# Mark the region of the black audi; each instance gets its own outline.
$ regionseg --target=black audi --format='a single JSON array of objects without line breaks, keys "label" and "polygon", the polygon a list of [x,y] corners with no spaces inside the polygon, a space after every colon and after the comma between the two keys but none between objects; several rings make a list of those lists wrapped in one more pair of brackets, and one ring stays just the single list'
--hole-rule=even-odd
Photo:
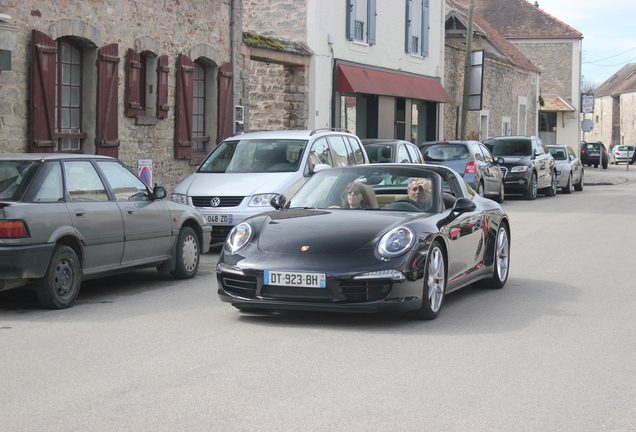
[{"label": "black audi", "polygon": [[[434,319],[439,315],[445,294],[473,283],[492,288],[502,288],[507,280],[510,261],[510,221],[500,205],[475,193],[454,170],[445,167],[408,164],[373,164],[325,170],[314,174],[289,202],[279,194],[270,202],[276,210],[253,216],[236,225],[228,236],[216,267],[219,298],[241,310],[303,310],[351,312],[410,311],[419,319]],[[416,199],[409,193],[409,187],[423,187]]]}]

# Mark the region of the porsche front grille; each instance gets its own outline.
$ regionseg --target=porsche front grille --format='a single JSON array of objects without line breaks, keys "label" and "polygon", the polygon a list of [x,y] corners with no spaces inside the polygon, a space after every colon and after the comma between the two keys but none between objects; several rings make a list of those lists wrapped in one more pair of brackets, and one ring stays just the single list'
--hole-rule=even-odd
[{"label": "porsche front grille", "polygon": [[347,299],[348,302],[354,302],[375,301],[384,299],[391,290],[393,281],[389,279],[373,279],[371,280],[346,280],[341,282],[340,286],[342,293]]},{"label": "porsche front grille", "polygon": [[243,276],[231,274],[225,274],[222,278],[222,286],[225,291],[245,298],[253,298],[256,292],[257,284],[256,278],[252,276]]}]

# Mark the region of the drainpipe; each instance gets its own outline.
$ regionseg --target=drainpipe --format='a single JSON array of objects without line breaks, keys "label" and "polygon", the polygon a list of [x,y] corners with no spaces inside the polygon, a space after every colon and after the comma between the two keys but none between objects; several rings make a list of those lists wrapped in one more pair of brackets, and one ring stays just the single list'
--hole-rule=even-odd
[{"label": "drainpipe", "polygon": [[472,54],[473,29],[474,9],[474,0],[470,0],[468,14],[468,24],[466,42],[465,69],[464,70],[464,83],[463,94],[461,126],[461,141],[466,141],[467,137],[468,109],[470,92],[471,53]]},{"label": "drainpipe", "polygon": [[232,76],[232,135],[236,134],[236,116],[235,107],[237,106],[236,95],[237,77],[236,70],[237,72],[236,62],[236,33],[237,29],[236,18],[236,0],[231,0],[230,32],[230,48],[231,54]]}]

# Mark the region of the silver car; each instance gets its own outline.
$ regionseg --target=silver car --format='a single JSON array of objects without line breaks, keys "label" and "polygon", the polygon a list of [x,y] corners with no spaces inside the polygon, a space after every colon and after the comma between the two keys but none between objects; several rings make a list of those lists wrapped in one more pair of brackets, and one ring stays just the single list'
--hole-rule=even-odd
[{"label": "silver car", "polygon": [[172,196],[173,201],[193,206],[200,210],[208,224],[213,225],[212,244],[223,243],[231,228],[246,218],[259,213],[273,210],[269,202],[276,195],[283,194],[289,198],[306,182],[313,173],[323,169],[370,163],[367,155],[358,137],[342,129],[319,129],[314,131],[304,130],[270,131],[237,134],[220,143],[205,159],[195,172],[184,180],[176,187]]},{"label": "silver car", "polygon": [[555,160],[557,169],[558,186],[564,194],[570,194],[573,186],[575,191],[582,191],[584,187],[584,170],[583,165],[572,148],[569,145],[547,145],[547,147]]},{"label": "silver car", "polygon": [[133,269],[152,267],[168,272],[177,279],[193,278],[198,271],[200,254],[209,250],[211,229],[197,209],[162,199],[167,195],[164,187],[150,188],[136,175],[117,159],[103,156],[76,154],[0,154],[0,291],[25,286],[34,289],[41,304],[47,308],[67,308],[74,303],[79,293],[81,281]]},{"label": "silver car", "polygon": [[632,164],[631,162],[634,152],[634,146],[628,145],[616,145],[611,148],[609,155],[609,160],[610,164],[617,164],[621,162]]}]

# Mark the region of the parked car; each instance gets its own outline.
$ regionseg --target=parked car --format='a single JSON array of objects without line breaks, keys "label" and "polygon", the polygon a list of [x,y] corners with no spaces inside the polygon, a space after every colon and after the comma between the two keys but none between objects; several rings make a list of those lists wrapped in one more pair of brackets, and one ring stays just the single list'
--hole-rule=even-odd
[{"label": "parked car", "polygon": [[584,187],[584,170],[583,165],[571,147],[567,145],[548,145],[547,147],[554,158],[557,166],[558,186],[564,194],[570,194],[573,186],[576,191],[582,191]]},{"label": "parked car", "polygon": [[362,143],[371,163],[414,163],[423,164],[424,160],[419,148],[410,142],[402,140],[378,139],[363,139]]},{"label": "parked car", "polygon": [[292,195],[316,172],[328,168],[370,163],[368,157],[358,137],[341,129],[319,129],[314,131],[303,130],[269,131],[241,133],[226,139],[211,152],[193,174],[186,178],[176,187],[172,196],[173,201],[193,206],[200,210],[208,224],[213,225],[212,244],[222,244],[230,230],[244,219],[258,213],[271,210],[270,201],[273,196],[279,194]]},{"label": "parked car", "polygon": [[603,169],[607,169],[608,165],[608,154],[607,150],[605,146],[602,142],[583,142],[581,144],[580,159],[583,164],[589,166],[593,166],[597,169],[600,163]]},{"label": "parked car", "polygon": [[[455,172],[447,167],[409,164],[374,164],[330,169],[316,173],[287,204],[285,196],[276,196],[271,203],[277,209],[244,220],[233,229],[228,236],[216,267],[219,298],[245,312],[255,309],[332,311],[347,312],[412,311],[418,319],[433,319],[438,316],[446,294],[472,283],[492,288],[502,288],[507,281],[510,262],[510,221],[500,205],[476,194]],[[365,190],[372,208],[366,209],[333,208],[342,202],[342,194],[355,181]],[[431,184],[431,206],[426,210],[407,196],[408,181],[421,177]]]},{"label": "parked car", "polygon": [[461,175],[468,184],[482,196],[489,197],[502,204],[504,200],[504,184],[503,175],[498,164],[486,146],[478,141],[451,141],[447,142],[423,142],[420,146],[425,162],[432,165],[442,165],[452,168]]},{"label": "parked car", "polygon": [[500,161],[499,165],[504,175],[505,193],[522,193],[525,199],[532,200],[536,199],[537,192],[540,191],[547,196],[555,196],[557,188],[557,175],[556,164],[548,149],[541,139],[537,137],[517,136],[504,136],[485,139],[484,144],[491,151],[492,155]]},{"label": "parked car", "polygon": [[609,160],[610,164],[617,164],[621,162],[632,164],[632,159],[634,152],[634,146],[624,145],[614,145],[609,154]]},{"label": "parked car", "polygon": [[200,254],[209,250],[211,228],[196,209],[162,199],[167,195],[164,187],[150,188],[121,162],[116,159],[103,156],[58,154],[0,154],[0,290],[25,286],[34,289],[41,304],[47,308],[68,308],[76,300],[82,281],[133,269],[152,267],[169,272],[177,279],[193,278],[198,271]]}]

